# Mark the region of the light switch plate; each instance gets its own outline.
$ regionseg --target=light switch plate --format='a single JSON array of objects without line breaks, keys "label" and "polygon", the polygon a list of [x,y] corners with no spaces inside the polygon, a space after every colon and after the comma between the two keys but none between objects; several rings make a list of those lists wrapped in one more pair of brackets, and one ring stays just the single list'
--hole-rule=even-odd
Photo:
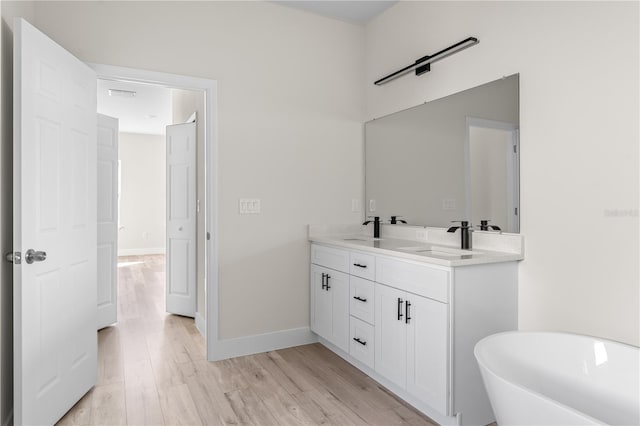
[{"label": "light switch plate", "polygon": [[370,199],[369,202],[369,212],[375,212],[376,210],[376,200],[374,199]]},{"label": "light switch plate", "polygon": [[351,208],[352,212],[360,212],[360,200],[358,199],[352,199],[352,203]]},{"label": "light switch plate", "polygon": [[240,198],[239,201],[239,214],[261,214],[261,200],[258,198]]},{"label": "light switch plate", "polygon": [[442,204],[442,209],[445,210],[456,210],[456,199],[452,198],[447,198],[449,199],[443,199]]}]

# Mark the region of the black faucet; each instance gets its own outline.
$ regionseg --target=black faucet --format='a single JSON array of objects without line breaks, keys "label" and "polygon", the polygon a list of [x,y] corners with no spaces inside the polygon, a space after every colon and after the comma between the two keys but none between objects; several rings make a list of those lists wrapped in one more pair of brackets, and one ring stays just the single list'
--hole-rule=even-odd
[{"label": "black faucet", "polygon": [[470,249],[470,233],[469,231],[470,227],[468,221],[451,221],[454,222],[460,222],[462,226],[455,226],[451,227],[446,231],[452,233],[459,229],[461,230],[461,249],[466,250]]},{"label": "black faucet", "polygon": [[[367,225],[372,222],[374,223],[374,238],[379,238],[380,236],[380,217],[376,216],[375,216],[373,221],[369,220],[365,221],[362,225]],[[371,216],[368,217],[371,218]]]},{"label": "black faucet", "polygon": [[390,220],[390,224],[404,223],[406,224],[407,222],[405,220],[397,219],[399,217],[403,217],[401,216],[391,216]]},{"label": "black faucet", "polygon": [[497,226],[488,224],[489,220],[481,220],[480,229],[480,230],[485,231],[492,230],[501,231],[501,228]]}]

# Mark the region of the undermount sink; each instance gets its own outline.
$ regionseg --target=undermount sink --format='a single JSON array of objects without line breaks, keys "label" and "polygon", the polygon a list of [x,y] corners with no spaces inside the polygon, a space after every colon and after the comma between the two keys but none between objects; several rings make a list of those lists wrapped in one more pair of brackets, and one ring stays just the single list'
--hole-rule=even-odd
[{"label": "undermount sink", "polygon": [[470,250],[466,250],[458,249],[450,247],[434,246],[413,246],[409,247],[399,247],[398,250],[408,251],[422,254],[426,255],[445,256],[453,257],[469,255],[478,254],[478,253]]}]

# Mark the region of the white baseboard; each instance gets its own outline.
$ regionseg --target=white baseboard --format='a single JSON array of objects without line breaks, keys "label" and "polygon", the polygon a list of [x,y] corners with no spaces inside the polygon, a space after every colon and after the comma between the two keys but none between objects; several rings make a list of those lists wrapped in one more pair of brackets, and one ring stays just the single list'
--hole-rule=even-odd
[{"label": "white baseboard", "polygon": [[144,255],[161,254],[165,254],[166,251],[164,247],[160,247],[156,248],[148,248],[126,249],[118,249],[118,256],[123,256]]},{"label": "white baseboard", "polygon": [[8,414],[6,419],[3,422],[3,426],[11,426],[13,423],[13,419],[14,409],[12,408]]},{"label": "white baseboard", "polygon": [[316,334],[312,333],[309,327],[301,327],[303,328],[292,329],[262,334],[229,339],[224,339],[219,341],[215,344],[214,353],[209,355],[209,360],[213,361],[265,352],[313,343],[318,341]]},{"label": "white baseboard", "polygon": [[202,336],[206,338],[206,322],[204,317],[201,313],[197,312],[196,311],[195,318],[195,323],[196,327]]}]

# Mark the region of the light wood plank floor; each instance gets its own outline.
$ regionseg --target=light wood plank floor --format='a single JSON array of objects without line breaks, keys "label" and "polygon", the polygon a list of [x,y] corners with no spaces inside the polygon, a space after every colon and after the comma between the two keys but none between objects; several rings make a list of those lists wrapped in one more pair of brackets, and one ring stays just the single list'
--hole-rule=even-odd
[{"label": "light wood plank floor", "polygon": [[391,394],[384,388],[321,345],[314,344],[216,362],[208,362],[205,358],[204,340],[196,329],[192,319],[164,313],[164,256],[130,256],[119,258],[119,323],[98,332],[99,348],[97,385],[60,420],[59,425],[302,425],[330,424],[340,425],[434,425],[430,420]]}]

